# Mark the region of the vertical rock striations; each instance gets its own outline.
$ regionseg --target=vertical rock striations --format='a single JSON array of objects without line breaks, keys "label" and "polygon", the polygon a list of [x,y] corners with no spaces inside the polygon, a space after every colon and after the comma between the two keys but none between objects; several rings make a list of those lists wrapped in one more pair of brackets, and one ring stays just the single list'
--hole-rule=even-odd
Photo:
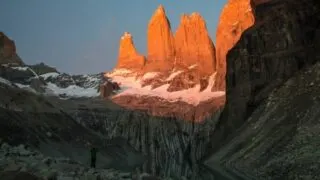
[{"label": "vertical rock striations", "polygon": [[[120,109],[116,110],[111,110],[104,107],[98,108],[100,107],[92,108],[83,106],[75,111],[71,112],[72,116],[87,127],[92,129],[96,132],[99,132],[112,139],[123,139],[137,150],[145,155],[148,158],[143,167],[143,172],[146,172],[164,177],[174,176],[178,177],[189,176],[197,170],[192,166],[196,166],[198,161],[203,157],[207,145],[210,141],[208,137],[210,129],[214,126],[215,120],[202,123],[197,123],[187,122],[174,118],[152,117],[140,111],[132,111]],[[214,117],[218,118],[218,114]]]},{"label": "vertical rock striations", "polygon": [[217,89],[224,90],[225,88],[226,61],[226,56],[229,50],[236,44],[240,37],[243,31],[245,31],[248,27],[252,26],[254,22],[254,18],[253,13],[251,7],[250,0],[229,0],[223,9],[220,17],[216,34],[216,50],[217,66],[218,74],[215,88]]},{"label": "vertical rock striations", "polygon": [[211,74],[215,69],[215,49],[206,27],[206,23],[199,13],[192,13],[190,16],[186,15],[182,15],[180,23],[175,35],[175,44],[176,54],[175,63],[175,67],[188,67],[193,65],[197,65],[197,67],[202,74]]},{"label": "vertical rock striations", "polygon": [[125,32],[120,41],[119,53],[118,62],[116,68],[120,68],[131,69],[131,70],[136,69],[142,69],[145,63],[145,60],[144,56],[139,55],[134,45],[132,36],[130,33],[126,32]]},{"label": "vertical rock striations", "polygon": [[161,4],[154,13],[149,23],[147,33],[147,58],[146,71],[159,71],[172,69],[174,58],[175,53],[174,50],[174,39],[172,34],[171,29],[170,23],[167,17],[163,6]]}]

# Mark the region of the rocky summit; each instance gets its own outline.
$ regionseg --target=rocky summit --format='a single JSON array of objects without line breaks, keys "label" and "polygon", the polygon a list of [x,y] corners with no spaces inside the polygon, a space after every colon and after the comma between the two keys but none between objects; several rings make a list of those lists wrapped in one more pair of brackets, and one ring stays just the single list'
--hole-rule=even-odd
[{"label": "rocky summit", "polygon": [[175,63],[174,67],[178,69],[181,68],[186,68],[195,64],[198,64],[197,68],[199,69],[199,74],[203,76],[212,74],[216,70],[215,65],[216,61],[215,56],[215,48],[207,30],[205,21],[199,13],[192,13],[190,16],[185,14],[181,16],[180,24],[176,32],[174,37],[176,54],[175,59]]},{"label": "rocky summit", "polygon": [[164,7],[161,4],[156,10],[150,20],[148,25],[147,34],[147,56],[146,71],[157,71],[172,70],[173,66],[175,52],[174,45],[174,38],[171,30],[171,26],[169,21],[166,15]]},{"label": "rocky summit", "polygon": [[125,32],[121,38],[120,42],[119,53],[118,61],[116,67],[117,68],[134,69],[138,69],[138,70],[143,68],[145,64],[145,60],[144,56],[139,55],[134,45],[132,36],[129,32]]},{"label": "rocky summit", "polygon": [[[222,107],[224,103],[224,91],[213,91],[216,83],[216,68],[215,47],[210,37],[206,26],[206,22],[200,14],[195,12],[190,15],[182,15],[179,26],[174,35],[171,31],[170,23],[166,15],[164,7],[160,5],[153,14],[148,26],[147,38],[148,48],[145,64],[143,66],[143,61],[136,58],[137,54],[132,42],[131,35],[127,33],[121,38],[119,58],[118,64],[113,71],[104,75],[119,84],[121,90],[112,97],[112,101],[121,106],[134,110],[141,110],[146,111],[153,115],[169,117],[176,117],[193,121],[202,121],[207,118],[214,112]],[[151,101],[153,105],[150,106]]]}]

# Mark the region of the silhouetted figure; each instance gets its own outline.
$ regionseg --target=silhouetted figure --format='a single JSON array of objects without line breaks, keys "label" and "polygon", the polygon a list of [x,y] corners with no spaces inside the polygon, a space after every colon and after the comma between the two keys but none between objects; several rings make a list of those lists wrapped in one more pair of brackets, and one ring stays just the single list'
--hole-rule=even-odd
[{"label": "silhouetted figure", "polygon": [[91,168],[95,168],[96,166],[96,158],[97,150],[94,146],[92,149],[91,147]]}]

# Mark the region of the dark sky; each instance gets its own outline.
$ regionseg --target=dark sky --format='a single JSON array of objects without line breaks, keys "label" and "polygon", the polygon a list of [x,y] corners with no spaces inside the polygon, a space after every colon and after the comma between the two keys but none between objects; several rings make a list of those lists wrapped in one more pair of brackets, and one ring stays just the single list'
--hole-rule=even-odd
[{"label": "dark sky", "polygon": [[112,69],[117,60],[119,40],[124,31],[128,31],[133,35],[134,41],[138,51],[144,54],[146,50],[146,34],[148,22],[156,8],[161,4],[165,7],[168,16],[170,20],[174,33],[179,22],[181,13],[200,12],[207,22],[208,31],[215,42],[215,33],[220,13],[227,0],[216,0],[212,1],[204,0],[138,0],[1,0],[0,13],[0,31],[2,31],[16,42],[17,50],[22,59],[28,64],[32,64],[42,62],[58,68],[59,71],[78,74],[83,73],[95,73]]}]

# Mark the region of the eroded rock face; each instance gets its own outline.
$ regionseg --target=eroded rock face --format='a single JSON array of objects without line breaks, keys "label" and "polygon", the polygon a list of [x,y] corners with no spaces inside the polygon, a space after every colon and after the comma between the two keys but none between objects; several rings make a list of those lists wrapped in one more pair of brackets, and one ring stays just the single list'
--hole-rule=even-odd
[{"label": "eroded rock face", "polygon": [[161,71],[171,69],[173,64],[175,52],[174,47],[174,40],[173,35],[171,29],[170,23],[167,17],[163,6],[161,4],[154,13],[149,23],[147,33],[147,56],[146,71]]},{"label": "eroded rock face", "polygon": [[[250,0],[229,0],[223,9],[220,17],[216,34],[216,49],[217,67],[218,73],[216,89],[224,90],[225,88],[226,61],[226,57],[228,52],[237,42],[240,38],[241,34],[248,28],[254,24],[254,16],[251,7]],[[261,3],[259,0],[257,3]]]},{"label": "eroded rock face", "polygon": [[[87,106],[88,109],[84,108],[79,109],[72,116],[82,122],[86,127],[91,128],[96,132],[101,132],[104,136],[111,137],[121,137],[121,139],[125,139],[124,143],[129,144],[148,157],[141,170],[145,172],[163,177],[187,177],[184,179],[191,179],[192,172],[196,174],[197,179],[202,179],[204,172],[199,172],[200,168],[198,169],[195,167],[203,155],[207,144],[210,141],[208,137],[210,129],[213,127],[216,121],[212,120],[201,123],[197,123],[187,122],[174,117],[167,118],[154,116],[150,116],[138,110],[131,111],[121,109],[114,111],[107,110],[105,105],[100,108],[94,108]],[[182,107],[175,105],[169,107],[165,106],[162,108],[173,108],[177,110]],[[193,116],[192,112],[187,111],[190,109],[184,109],[186,115]],[[140,100],[141,105],[146,99],[142,98]],[[154,111],[158,114],[168,112]],[[119,142],[118,138],[114,138],[114,141]],[[199,113],[203,110],[199,107]],[[117,148],[120,153],[123,150]],[[153,102],[146,105],[153,105]],[[108,148],[113,150],[113,147]],[[160,102],[158,105],[161,106]]]},{"label": "eroded rock face", "polygon": [[197,64],[200,72],[204,74],[211,74],[215,69],[215,49],[206,27],[206,23],[199,13],[192,13],[190,16],[186,15],[182,15],[180,23],[175,35],[175,44],[176,54],[175,63],[175,67],[179,68],[180,67],[188,67]]},{"label": "eroded rock face", "polygon": [[280,1],[272,0],[266,3],[258,0],[259,5],[254,7],[256,23],[253,27],[244,32],[240,40],[231,51],[227,54],[226,94],[227,99],[226,105],[216,129],[212,135],[212,138],[215,148],[219,147],[226,138],[240,127],[257,107],[262,102],[269,96],[269,94],[285,81],[303,68],[320,60],[320,55],[319,51],[320,45],[320,6],[318,1],[300,0],[301,1],[287,0]]},{"label": "eroded rock face", "polygon": [[135,69],[139,69],[143,68],[144,64],[145,64],[145,60],[144,56],[139,55],[134,45],[133,39],[131,34],[127,32],[125,32],[121,38],[120,43],[119,52],[118,63],[116,67],[117,68]]},{"label": "eroded rock face", "polygon": [[19,57],[18,57],[16,53],[16,49],[14,41],[10,40],[3,32],[0,32],[0,64],[5,64],[10,63],[20,65],[24,64],[23,63]]}]

